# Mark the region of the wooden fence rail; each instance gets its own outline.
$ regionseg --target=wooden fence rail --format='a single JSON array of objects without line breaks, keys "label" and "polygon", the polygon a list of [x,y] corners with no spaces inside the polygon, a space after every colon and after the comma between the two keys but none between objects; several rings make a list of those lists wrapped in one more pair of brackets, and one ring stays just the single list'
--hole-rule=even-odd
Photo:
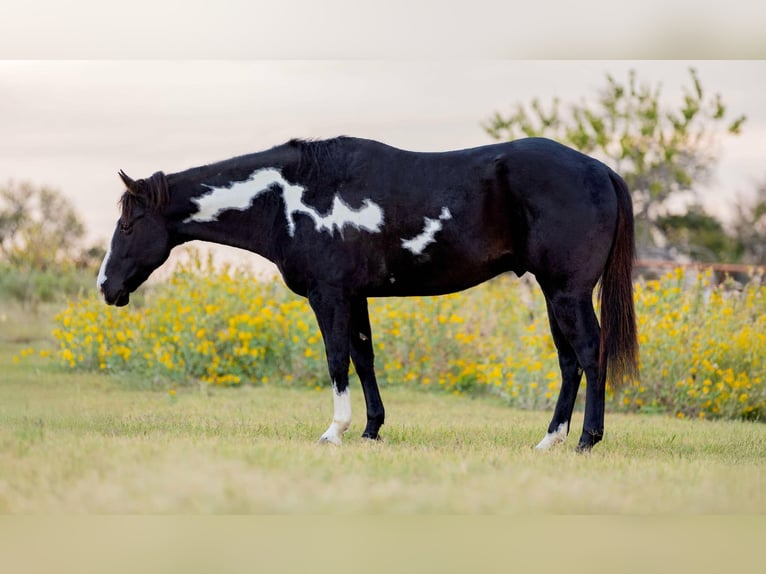
[{"label": "wooden fence rail", "polygon": [[680,262],[664,260],[648,260],[642,259],[636,261],[634,266],[639,269],[668,269],[683,268],[698,269],[702,270],[711,269],[716,272],[731,273],[744,273],[757,272],[766,273],[766,265],[749,265],[743,264],[721,263]]},{"label": "wooden fence rail", "polygon": [[716,282],[721,281],[729,274],[737,274],[738,281],[750,281],[758,277],[758,283],[766,283],[766,265],[744,265],[740,263],[698,263],[694,262],[684,263],[677,261],[669,261],[662,259],[637,259],[634,266],[637,275],[643,275],[654,270],[658,272],[662,269],[676,269],[680,267],[684,269],[695,269],[700,271],[710,269],[714,272],[717,277]]}]

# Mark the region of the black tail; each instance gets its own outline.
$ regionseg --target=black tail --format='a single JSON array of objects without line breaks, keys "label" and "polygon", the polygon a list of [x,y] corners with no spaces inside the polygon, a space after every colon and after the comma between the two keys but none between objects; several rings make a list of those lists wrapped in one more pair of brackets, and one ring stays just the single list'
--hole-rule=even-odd
[{"label": "black tail", "polygon": [[632,271],[635,254],[634,223],[632,203],[629,191],[625,182],[619,175],[610,170],[610,178],[615,189],[618,205],[617,223],[611,251],[607,261],[601,281],[599,292],[601,304],[600,318],[601,326],[599,372],[600,380],[608,380],[614,390],[629,381],[639,378],[638,358],[638,348],[633,293]]}]

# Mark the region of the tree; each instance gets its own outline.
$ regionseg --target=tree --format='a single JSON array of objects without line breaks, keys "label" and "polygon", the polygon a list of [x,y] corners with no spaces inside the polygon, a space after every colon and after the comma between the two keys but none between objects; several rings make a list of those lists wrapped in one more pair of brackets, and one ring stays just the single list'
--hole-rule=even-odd
[{"label": "tree", "polygon": [[44,270],[66,261],[71,261],[79,255],[77,252],[85,232],[84,226],[69,200],[57,190],[47,187],[37,187],[27,182],[15,183],[11,181],[0,187],[0,259],[4,259],[13,266],[25,266],[33,269]]},{"label": "tree", "polygon": [[766,265],[766,181],[763,181],[756,189],[754,197],[749,201],[740,199],[736,205],[736,212],[732,226],[733,236],[739,244],[742,252],[741,259],[743,263],[755,265]]},{"label": "tree", "polygon": [[736,135],[740,132],[745,116],[727,119],[727,110],[719,93],[707,98],[696,72],[692,67],[690,71],[691,85],[683,88],[683,101],[678,108],[668,109],[661,99],[661,87],[637,82],[635,70],[630,71],[626,84],[607,74],[607,85],[592,99],[563,108],[559,99],[555,97],[547,107],[535,98],[528,106],[518,103],[508,116],[496,112],[483,127],[496,140],[512,140],[520,137],[539,136],[550,137],[603,160],[623,176],[632,192],[636,217],[638,251],[647,251],[662,242],[662,228],[657,222],[668,213],[669,200],[694,193],[697,186],[706,180],[715,164],[716,144],[722,128],[726,133]]},{"label": "tree", "polygon": [[740,243],[734,238],[728,235],[722,223],[712,216],[708,214],[700,204],[695,203],[688,207],[686,212],[682,214],[663,215],[657,218],[656,223],[668,242],[678,254],[682,254],[694,260],[703,262],[728,261],[739,261],[742,255],[742,248]]},{"label": "tree", "polygon": [[0,186],[0,300],[15,299],[31,311],[35,311],[40,303],[63,299],[92,289],[95,270],[104,252],[102,248],[83,249],[82,242],[85,232],[84,226],[69,200],[58,191],[47,187],[36,187],[26,182],[19,183],[9,182]]}]

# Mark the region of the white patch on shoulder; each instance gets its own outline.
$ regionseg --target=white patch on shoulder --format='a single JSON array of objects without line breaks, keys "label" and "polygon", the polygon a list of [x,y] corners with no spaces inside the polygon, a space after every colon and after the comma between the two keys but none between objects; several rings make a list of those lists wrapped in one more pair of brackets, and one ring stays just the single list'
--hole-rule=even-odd
[{"label": "white patch on shoulder", "polygon": [[332,207],[329,213],[323,216],[312,207],[305,204],[302,199],[304,188],[299,186],[284,187],[283,194],[289,235],[293,236],[295,231],[294,215],[300,213],[307,215],[314,221],[315,228],[318,232],[327,231],[333,234],[337,230],[342,233],[344,226],[349,225],[369,232],[378,233],[383,222],[383,212],[379,205],[366,198],[359,209],[353,209],[337,195],[334,198]]},{"label": "white patch on shoulder", "polygon": [[424,218],[424,230],[417,236],[408,240],[402,239],[402,246],[414,254],[417,255],[421,254],[426,247],[435,241],[435,236],[442,228],[442,222],[452,218],[451,213],[447,207],[443,207],[438,219]]},{"label": "white patch on shoulder", "polygon": [[337,445],[342,445],[342,436],[349,427],[351,422],[351,406],[350,393],[348,388],[342,393],[338,392],[335,384],[333,381],[333,400],[334,410],[333,421],[325,433],[320,437],[319,442],[328,442]]},{"label": "white patch on shoulder", "polygon": [[106,273],[106,269],[111,253],[111,241],[100,267],[97,279],[97,289],[101,289],[107,279]]},{"label": "white patch on shoulder", "polygon": [[565,422],[559,425],[555,432],[545,434],[546,435],[535,448],[538,450],[549,450],[559,444],[563,443],[568,434],[568,423]]},{"label": "white patch on shoulder", "polygon": [[218,187],[205,185],[210,191],[192,200],[199,206],[197,212],[189,216],[184,222],[211,222],[217,220],[221,213],[228,210],[247,210],[254,199],[278,185],[282,192],[289,235],[293,236],[295,232],[294,216],[299,213],[307,215],[312,219],[318,232],[327,231],[334,235],[336,230],[342,232],[346,225],[374,233],[379,232],[384,220],[382,208],[369,199],[365,199],[359,209],[352,208],[336,194],[330,212],[326,215],[322,215],[314,208],[305,204],[302,197],[305,190],[303,186],[290,183],[284,179],[280,171],[274,168],[266,168],[254,171],[247,180],[233,183],[229,186]]}]

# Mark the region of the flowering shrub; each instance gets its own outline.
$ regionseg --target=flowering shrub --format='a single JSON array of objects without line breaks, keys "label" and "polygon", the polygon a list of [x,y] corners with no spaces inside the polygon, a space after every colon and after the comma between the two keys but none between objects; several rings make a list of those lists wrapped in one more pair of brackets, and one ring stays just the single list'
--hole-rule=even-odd
[{"label": "flowering shrub", "polygon": [[637,284],[635,291],[641,352],[642,382],[625,390],[620,399],[621,407],[630,410],[651,410],[674,413],[679,417],[714,417],[763,419],[766,409],[766,291],[757,279],[739,289],[723,286],[713,287],[709,273],[690,276],[679,269],[657,280]]},{"label": "flowering shrub", "polygon": [[221,385],[236,385],[245,382],[268,382],[270,377],[278,377],[288,382],[294,379],[302,379],[314,384],[319,381],[324,363],[320,358],[320,336],[310,309],[302,300],[292,296],[278,282],[257,282],[247,272],[227,268],[216,272],[210,264],[194,259],[175,272],[168,282],[157,289],[148,306],[119,309],[106,306],[96,295],[73,303],[55,318],[60,326],[52,331],[60,346],[58,356],[67,367],[116,373],[124,372],[178,384],[200,381]]},{"label": "flowering shrub", "polygon": [[[179,268],[169,280],[150,293],[148,305],[118,309],[105,306],[95,295],[73,303],[56,317],[57,359],[67,368],[129,374],[175,385],[202,381],[215,385],[276,384],[321,388],[329,384],[321,336],[307,301],[292,294],[277,281],[259,281],[246,271],[226,267],[218,270],[197,258]],[[521,408],[553,408],[560,384],[557,356],[550,336],[544,300],[538,289],[525,281],[502,277],[466,292],[441,297],[376,299],[369,301],[379,382],[383,386],[405,385],[464,394],[492,393]],[[640,282],[635,287],[643,379],[615,394],[607,393],[613,407],[626,411],[667,412],[683,417],[742,417],[762,419],[766,402],[765,367],[766,347],[766,290],[753,282],[739,292],[711,286],[709,276],[689,277],[679,270],[656,281]]]}]

